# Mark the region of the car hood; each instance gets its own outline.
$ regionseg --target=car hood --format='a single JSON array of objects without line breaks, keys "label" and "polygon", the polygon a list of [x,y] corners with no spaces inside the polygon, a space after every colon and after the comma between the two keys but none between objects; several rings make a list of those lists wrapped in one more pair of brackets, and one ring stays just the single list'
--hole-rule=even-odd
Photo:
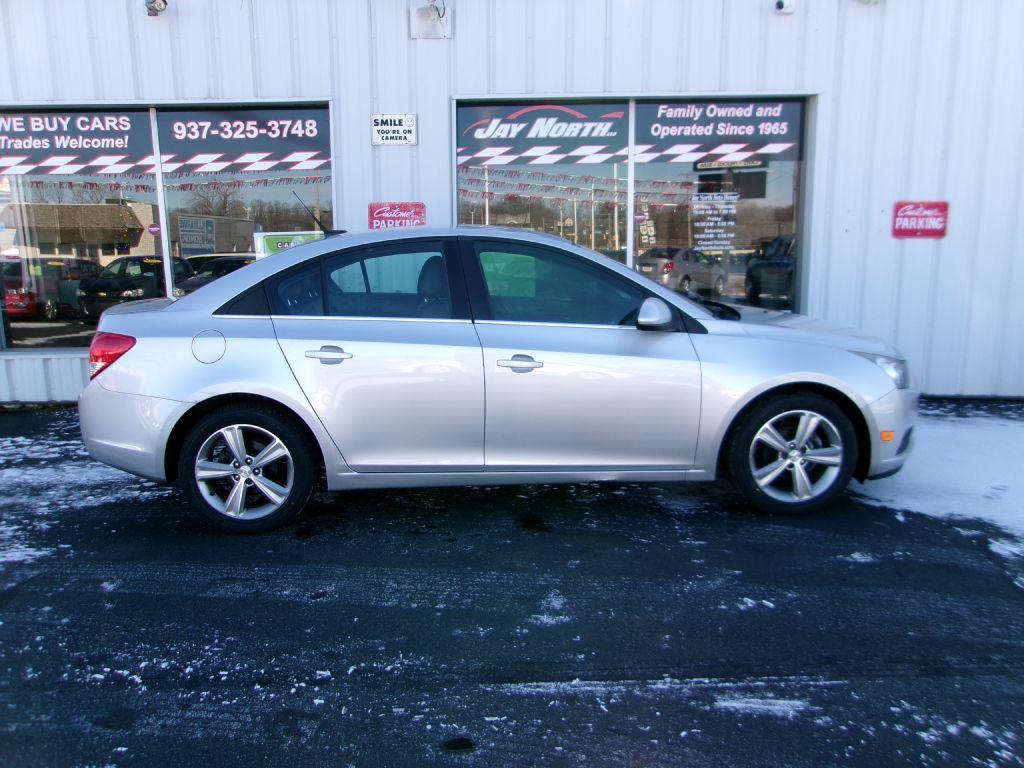
[{"label": "car hood", "polygon": [[741,313],[740,325],[747,334],[756,337],[819,344],[854,351],[902,358],[898,349],[887,342],[833,322],[798,314],[735,305],[731,305]]}]

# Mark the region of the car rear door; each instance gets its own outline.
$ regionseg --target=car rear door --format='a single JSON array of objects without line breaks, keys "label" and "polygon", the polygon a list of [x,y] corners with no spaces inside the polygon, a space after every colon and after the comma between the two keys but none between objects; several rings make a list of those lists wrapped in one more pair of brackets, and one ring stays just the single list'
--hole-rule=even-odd
[{"label": "car rear door", "polygon": [[484,388],[480,345],[472,324],[461,270],[452,253],[456,240],[407,240],[343,250],[306,263],[266,283],[278,343],[308,399],[352,469],[362,472],[401,472],[480,471],[484,463]]},{"label": "car rear door", "polygon": [[700,365],[687,332],[640,331],[635,324],[639,306],[649,294],[642,286],[581,256],[560,249],[512,240],[465,238],[461,251],[472,302],[476,329],[482,344],[486,393],[486,470],[659,470],[688,468],[694,462],[700,407]]}]

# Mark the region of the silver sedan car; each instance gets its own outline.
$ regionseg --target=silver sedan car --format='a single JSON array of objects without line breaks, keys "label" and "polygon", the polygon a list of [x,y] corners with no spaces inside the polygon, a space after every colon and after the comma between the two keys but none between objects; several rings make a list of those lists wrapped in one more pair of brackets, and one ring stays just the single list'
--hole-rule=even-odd
[{"label": "silver sedan car", "polygon": [[92,378],[78,403],[84,441],[94,458],[143,477],[178,483],[193,506],[214,523],[234,531],[265,531],[298,515],[321,477],[329,490],[600,481],[710,481],[724,474],[757,509],[782,513],[821,509],[842,494],[848,483],[897,472],[908,455],[917,400],[905,362],[897,350],[877,340],[823,330],[806,317],[756,310],[756,323],[725,305],[692,301],[603,256],[547,235],[494,228],[460,227],[339,235],[259,260],[182,298],[134,302],[104,312],[90,351]]}]

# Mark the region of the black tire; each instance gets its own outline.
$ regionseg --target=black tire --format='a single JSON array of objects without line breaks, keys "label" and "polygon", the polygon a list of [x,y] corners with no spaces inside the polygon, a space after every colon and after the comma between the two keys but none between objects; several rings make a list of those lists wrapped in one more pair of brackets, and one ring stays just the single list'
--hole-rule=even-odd
[{"label": "black tire", "polygon": [[714,293],[716,297],[720,297],[724,295],[725,291],[725,281],[723,277],[719,276],[715,281],[714,286]]},{"label": "black tire", "polygon": [[44,304],[42,311],[43,318],[48,321],[54,321],[58,319],[60,314],[59,305],[54,300],[47,300]]},{"label": "black tire", "polygon": [[689,276],[684,276],[679,283],[679,291],[684,293],[688,293],[690,289],[691,284],[691,280]]},{"label": "black tire", "polygon": [[[741,496],[758,511],[774,514],[798,514],[814,512],[827,507],[845,492],[858,460],[857,435],[851,420],[835,402],[819,394],[811,392],[796,392],[775,397],[767,397],[740,415],[730,432],[725,455],[726,465],[734,486]],[[818,476],[824,480],[826,471],[831,474],[830,484],[823,484],[820,493],[806,500],[781,500],[771,494],[785,494],[785,484],[792,483],[792,493],[796,491],[796,467],[787,466],[776,482],[784,487],[771,485],[766,489],[757,484],[751,464],[755,457],[767,454],[766,463],[773,460],[772,454],[775,450],[756,438],[762,427],[778,417],[784,427],[794,411],[810,411],[825,418],[820,429],[833,428],[841,442],[841,457],[834,473],[807,458],[806,472],[823,474]],[[825,451],[834,446],[824,447],[821,435],[814,438],[823,447],[813,447],[809,450]],[[790,454],[778,453],[778,462],[790,461]],[[780,430],[787,440],[792,436]]]},{"label": "black tire", "polygon": [[[200,419],[185,439],[178,461],[178,482],[189,502],[202,516],[217,527],[231,532],[250,533],[267,531],[283,525],[297,517],[308,501],[319,472],[320,462],[308,436],[292,416],[266,406],[227,406],[218,409]],[[250,519],[231,516],[214,506],[214,502],[225,501],[214,495],[207,496],[219,487],[227,494],[239,475],[212,482],[202,488],[196,476],[196,464],[200,451],[219,431],[233,425],[244,425],[254,453],[260,449],[259,434],[266,433],[277,438],[286,447],[291,463],[290,482],[286,496],[277,508],[261,516]],[[260,499],[266,504],[273,504],[252,485],[255,479],[246,482],[248,488],[241,492],[244,506],[246,499]],[[263,479],[269,480],[271,471],[282,472],[283,464],[267,466]],[[216,447],[229,462],[231,455],[225,442]],[[251,442],[254,434],[258,442]]]}]

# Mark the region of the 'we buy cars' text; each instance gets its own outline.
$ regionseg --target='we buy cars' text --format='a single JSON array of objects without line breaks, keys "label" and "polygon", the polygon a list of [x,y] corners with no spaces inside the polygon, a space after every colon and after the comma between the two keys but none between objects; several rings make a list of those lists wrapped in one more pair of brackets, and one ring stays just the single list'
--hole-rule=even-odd
[{"label": "'we buy cars' text", "polygon": [[[126,132],[131,130],[131,118],[126,115],[106,115],[102,116],[80,115],[73,117],[69,115],[24,115],[6,116],[0,115],[0,149],[42,149],[127,148],[129,139],[127,132],[119,136],[98,136],[80,135],[98,132]],[[71,130],[78,131],[79,135],[69,134]],[[39,133],[53,134],[45,136],[32,135]],[[20,136],[11,136],[6,134],[24,134]]]}]

